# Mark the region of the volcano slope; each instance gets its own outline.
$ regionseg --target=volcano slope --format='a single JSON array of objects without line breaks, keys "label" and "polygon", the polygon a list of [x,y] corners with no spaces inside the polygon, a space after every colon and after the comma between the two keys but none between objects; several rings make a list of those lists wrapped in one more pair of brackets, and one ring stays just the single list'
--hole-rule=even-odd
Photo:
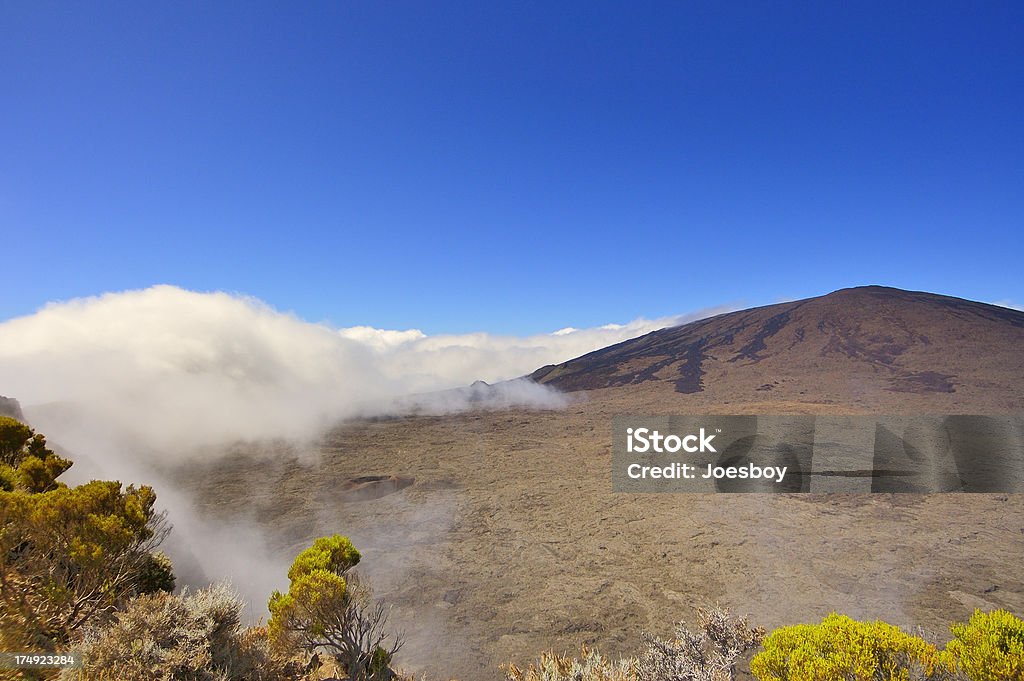
[{"label": "volcano slope", "polygon": [[[559,411],[497,411],[370,420],[345,424],[322,439],[315,464],[284,456],[255,462],[244,455],[189,476],[206,514],[256,519],[285,555],[325,532],[347,533],[361,550],[376,592],[395,606],[394,617],[410,638],[398,661],[433,678],[498,679],[502,663],[527,661],[543,650],[571,650],[586,642],[613,654],[635,651],[641,630],[668,635],[673,620],[693,621],[696,606],[722,604],[767,627],[819,619],[831,611],[922,627],[936,639],[945,639],[948,621],[967,618],[976,607],[1024,610],[1024,502],[1019,495],[630,495],[611,492],[611,418],[618,414],[694,414],[1021,413],[1024,409],[1024,312],[929,294],[866,286],[820,297],[737,312],[659,331],[533,373],[532,379],[570,393],[571,406]],[[345,500],[345,483],[367,475],[412,477],[414,483],[392,494],[361,501]]]}]

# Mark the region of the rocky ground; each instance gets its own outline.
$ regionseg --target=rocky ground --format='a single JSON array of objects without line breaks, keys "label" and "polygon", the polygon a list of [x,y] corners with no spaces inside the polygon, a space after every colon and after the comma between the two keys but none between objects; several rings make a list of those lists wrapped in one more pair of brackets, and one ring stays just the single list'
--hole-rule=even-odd
[{"label": "rocky ground", "polygon": [[[190,478],[204,514],[256,519],[283,553],[296,552],[318,534],[347,533],[364,553],[363,567],[378,594],[395,606],[394,621],[410,638],[399,662],[432,678],[497,679],[501,663],[528,661],[543,650],[571,650],[586,642],[614,654],[636,650],[641,630],[668,635],[674,620],[692,621],[696,606],[720,603],[764,626],[817,620],[831,611],[923,628],[942,640],[949,621],[966,619],[976,607],[1002,607],[1024,613],[1024,498],[1018,495],[774,495],[617,494],[610,487],[611,416],[624,413],[847,413],[837,405],[777,399],[755,403],[712,404],[710,396],[668,394],[657,383],[626,390],[607,389],[581,394],[563,411],[503,411],[366,421],[342,426],[324,438],[314,459],[234,459]],[[370,475],[412,477],[414,484],[378,498],[353,499],[344,492],[352,479]]]}]

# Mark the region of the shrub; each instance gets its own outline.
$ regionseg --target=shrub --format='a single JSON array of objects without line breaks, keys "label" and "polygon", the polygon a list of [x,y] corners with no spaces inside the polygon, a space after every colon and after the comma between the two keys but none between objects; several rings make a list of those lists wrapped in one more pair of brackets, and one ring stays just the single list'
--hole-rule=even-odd
[{"label": "shrub", "polygon": [[[382,603],[371,601],[368,588],[362,586],[351,570],[360,560],[360,554],[346,537],[335,535],[317,539],[312,546],[299,554],[288,572],[290,586],[287,593],[275,591],[267,604],[272,615],[267,629],[273,641],[282,649],[300,649],[311,653],[319,649],[327,650],[344,668],[353,681],[375,681],[392,678],[391,660],[402,644],[401,637],[389,637],[386,628],[388,612]],[[388,647],[385,643],[389,638],[393,641]]]},{"label": "shrub", "polygon": [[61,486],[43,493],[0,492],[0,624],[17,620],[34,640],[25,642],[35,650],[49,650],[69,640],[82,626],[104,619],[142,589],[143,569],[154,560],[150,553],[168,531],[162,516],[154,511],[155,495],[149,487],[122,487],[119,482],[95,481],[73,488]]},{"label": "shrub", "polygon": [[87,666],[82,670],[64,670],[61,681],[101,678],[138,681],[288,681],[300,678],[298,665],[272,653],[264,630],[240,628],[241,601],[223,584],[179,596],[160,592],[134,598],[109,627],[88,630],[81,647]]},{"label": "shrub", "polygon": [[7,491],[46,492],[62,485],[55,480],[72,465],[70,461],[59,456],[46,446],[46,439],[43,435],[35,433],[31,428],[8,416],[0,416],[0,490]]},{"label": "shrub", "polygon": [[637,681],[637,660],[630,658],[613,661],[600,655],[598,651],[582,647],[579,658],[571,658],[565,655],[556,655],[552,653],[542,654],[537,663],[523,669],[511,664],[506,669],[506,681]]},{"label": "shrub", "polygon": [[689,631],[681,621],[677,626],[674,639],[662,640],[648,634],[642,636],[646,648],[640,657],[637,676],[640,681],[727,681],[735,678],[737,661],[743,653],[758,646],[764,637],[764,629],[750,627],[746,619],[732,617],[728,611],[716,608],[710,610],[698,608],[699,632],[695,633]]},{"label": "shrub", "polygon": [[147,555],[139,568],[136,583],[136,593],[141,595],[161,591],[169,593],[174,591],[176,581],[173,571],[173,565],[169,557],[160,550]]},{"label": "shrub", "polygon": [[17,420],[8,416],[0,416],[0,463],[16,466],[22,457],[25,446],[34,434],[31,428]]},{"label": "shrub", "polygon": [[940,656],[935,647],[923,640],[905,633],[897,627],[880,621],[866,623],[833,613],[817,625],[798,625],[782,627],[772,632],[764,641],[764,651],[756,655],[751,662],[751,671],[761,681],[873,681],[892,680],[905,681],[916,678],[932,678],[940,669]]},{"label": "shrub", "polygon": [[1024,681],[1024,621],[1002,609],[987,614],[976,610],[967,624],[955,624],[950,628],[955,638],[946,646],[946,656],[952,666],[963,673],[972,681]]},{"label": "shrub", "polygon": [[173,575],[169,559],[151,553],[168,529],[162,515],[154,511],[155,495],[150,487],[122,487],[119,482],[94,481],[72,489],[55,479],[71,466],[71,462],[60,457],[47,447],[45,437],[11,417],[0,416],[0,641],[5,649],[52,651],[69,642],[80,628],[103,619],[133,596],[148,590],[173,588]]}]

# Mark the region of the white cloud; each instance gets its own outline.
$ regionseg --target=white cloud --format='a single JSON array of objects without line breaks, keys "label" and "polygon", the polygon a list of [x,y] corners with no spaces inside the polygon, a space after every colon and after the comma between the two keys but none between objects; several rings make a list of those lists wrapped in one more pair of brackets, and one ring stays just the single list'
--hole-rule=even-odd
[{"label": "white cloud", "polygon": [[[524,375],[545,364],[558,363],[617,342],[721,310],[584,329],[565,328],[551,333],[520,337],[480,333],[429,336],[418,330],[385,330],[362,326],[337,329],[276,311],[257,299],[224,293],[200,293],[169,286],[156,287],[50,304],[34,314],[0,323],[0,391],[17,397],[25,406],[60,403],[66,409],[35,410],[51,429],[50,435],[70,445],[67,422],[46,415],[77,413],[76,428],[114,434],[160,456],[235,439],[313,436],[325,425],[401,396],[466,386],[476,380],[495,382]],[[549,406],[542,392],[515,389],[516,398]]]},{"label": "white cloud", "polygon": [[0,383],[5,393],[15,396],[28,408],[41,402],[68,405],[95,429],[133,438],[153,450],[174,451],[247,435],[253,438],[303,435],[328,413],[344,414],[346,406],[359,399],[381,397],[397,390],[374,366],[372,350],[367,344],[340,336],[335,330],[274,311],[257,300],[220,293],[196,293],[166,286],[52,304],[32,315],[0,324]]},{"label": "white cloud", "polygon": [[[626,324],[611,324],[588,329],[565,328],[549,333],[521,337],[480,333],[428,336],[418,331],[375,331],[391,340],[399,333],[408,334],[402,342],[382,342],[369,337],[366,327],[359,327],[361,340],[374,352],[379,370],[390,380],[399,383],[411,391],[418,392],[469,384],[475,380],[494,382],[525,375],[542,366],[562,362],[601,348],[663,328],[705,316],[715,310],[689,315],[663,318],[652,320],[638,319]],[[351,339],[350,329],[338,332]]]},{"label": "white cloud", "polygon": [[366,344],[377,350],[385,350],[427,337],[424,333],[416,329],[401,331],[376,329],[368,326],[357,326],[339,330],[339,334],[343,337],[358,341]]}]

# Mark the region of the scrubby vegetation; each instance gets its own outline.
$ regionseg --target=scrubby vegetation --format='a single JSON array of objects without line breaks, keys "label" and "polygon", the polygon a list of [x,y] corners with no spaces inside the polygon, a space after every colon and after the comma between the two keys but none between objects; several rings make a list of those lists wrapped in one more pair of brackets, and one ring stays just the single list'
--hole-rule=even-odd
[{"label": "scrubby vegetation", "polygon": [[111,625],[87,631],[78,648],[85,655],[86,665],[83,670],[64,670],[61,681],[95,679],[154,681],[174,680],[201,681],[292,681],[300,678],[301,668],[298,662],[273,652],[264,631],[260,628],[244,629],[239,618],[244,603],[224,585],[216,585],[196,592],[177,595],[157,593],[134,598],[125,609],[116,615]]},{"label": "scrubby vegetation", "polygon": [[[0,651],[52,652],[75,651],[85,653],[84,669],[62,671],[61,679],[108,679],[122,681],[291,681],[314,678],[320,666],[343,670],[353,680],[379,681],[395,677],[390,664],[402,641],[386,633],[387,611],[351,571],[361,557],[349,540],[338,535],[319,539],[297,557],[289,573],[290,591],[271,595],[269,627],[241,627],[242,602],[225,585],[174,595],[175,580],[171,560],[156,549],[170,529],[163,515],[155,511],[156,494],[150,487],[124,487],[117,481],[94,481],[72,488],[56,479],[72,465],[47,447],[45,438],[17,420],[0,416]],[[41,679],[58,677],[57,670],[20,670],[16,678]],[[334,663],[321,666],[317,651],[327,652]]]},{"label": "scrubby vegetation", "polygon": [[149,487],[124,487],[118,482],[95,481],[72,489],[55,479],[72,465],[47,448],[45,438],[15,420],[0,416],[0,475],[6,483],[0,494],[0,647],[5,650],[54,651],[71,642],[84,626],[106,620],[133,597],[156,590],[173,588],[173,578],[165,557],[152,554],[167,530],[161,515],[154,511],[155,495]]},{"label": "scrubby vegetation", "polygon": [[699,611],[700,628],[695,634],[679,623],[674,638],[665,641],[644,633],[644,649],[636,656],[613,661],[586,647],[578,658],[546,654],[524,670],[511,664],[506,671],[507,681],[730,681],[740,678],[742,655],[763,643],[763,649],[750,661],[749,672],[760,681],[1024,681],[1024,621],[1005,611],[976,612],[968,624],[954,624],[951,628],[954,638],[944,650],[885,622],[862,622],[837,614],[828,615],[820,624],[784,626],[764,637],[764,632],[720,609]]},{"label": "scrubby vegetation", "polygon": [[638,670],[638,681],[716,681],[735,678],[738,660],[742,654],[758,646],[766,634],[762,628],[752,628],[744,618],[732,617],[727,611],[716,609],[698,609],[699,630],[695,633],[689,631],[683,623],[677,624],[674,639],[663,640],[648,634],[643,635],[645,649],[641,655]]},{"label": "scrubby vegetation", "polygon": [[975,612],[967,624],[955,624],[950,628],[955,638],[946,646],[947,662],[967,676],[970,681],[1024,681],[1024,621],[1003,609],[989,613]]},{"label": "scrubby vegetation", "polygon": [[[355,681],[385,681],[398,678],[392,662],[403,641],[387,630],[388,610],[354,571],[362,556],[345,536],[321,537],[296,557],[288,573],[289,590],[270,595],[268,626],[242,627],[242,602],[225,585],[176,594],[172,562],[156,549],[170,528],[155,509],[156,495],[150,487],[125,487],[115,481],[95,481],[72,488],[56,479],[72,464],[48,448],[44,437],[13,418],[0,417],[0,650],[42,652],[78,651],[85,654],[85,667],[77,670],[19,670],[13,678],[36,679],[135,681],[313,681],[334,674]],[[721,609],[698,610],[698,629],[692,632],[680,623],[670,639],[643,633],[643,648],[633,656],[613,660],[585,647],[577,658],[549,653],[524,669],[511,664],[505,669],[508,681],[730,681],[751,675],[761,681],[1024,681],[1024,621],[1007,611],[976,612],[969,622],[950,626],[953,639],[944,649],[883,622],[861,622],[833,613],[819,623],[782,627],[768,634]]]},{"label": "scrubby vegetation", "polygon": [[727,681],[735,678],[738,660],[742,654],[756,647],[765,635],[763,629],[750,627],[746,619],[734,617],[724,609],[698,609],[699,629],[693,633],[681,622],[676,625],[675,636],[666,640],[646,633],[642,635],[644,648],[637,657],[613,661],[603,657],[595,650],[584,648],[578,659],[550,654],[543,655],[538,662],[524,670],[513,665],[508,667],[506,676],[508,681]]},{"label": "scrubby vegetation", "polygon": [[46,440],[43,435],[35,433],[31,428],[8,416],[0,416],[0,491],[47,492],[62,485],[56,479],[71,466],[71,462],[58,456],[46,446]]},{"label": "scrubby vegetation", "polygon": [[613,660],[603,657],[597,650],[583,647],[578,658],[550,653],[542,654],[538,662],[523,669],[511,664],[506,669],[506,678],[511,681],[636,681],[638,663],[636,659],[625,658],[617,660]]}]

